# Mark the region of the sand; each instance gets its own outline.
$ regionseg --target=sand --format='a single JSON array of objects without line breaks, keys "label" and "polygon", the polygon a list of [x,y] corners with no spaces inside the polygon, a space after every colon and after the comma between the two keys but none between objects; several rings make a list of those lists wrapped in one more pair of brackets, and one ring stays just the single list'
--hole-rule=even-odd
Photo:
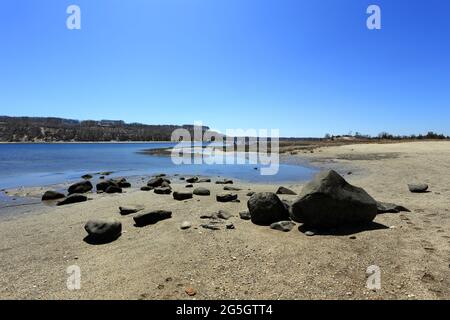
[{"label": "sand", "polygon": [[[33,204],[15,208],[16,214],[8,214],[12,209],[1,209],[0,224],[0,299],[7,299],[450,299],[450,142],[415,142],[396,144],[364,144],[322,148],[310,153],[290,157],[285,161],[302,162],[306,159],[317,167],[337,169],[350,183],[363,187],[377,200],[393,202],[407,207],[413,212],[407,213],[377,215],[375,227],[356,230],[350,234],[307,236],[296,228],[286,234],[239,219],[239,211],[246,210],[247,191],[275,191],[279,185],[250,184],[238,182],[233,185],[244,189],[238,192],[240,203],[217,203],[214,195],[222,190],[223,186],[209,183],[200,184],[211,189],[213,195],[179,202],[168,196],[128,189],[125,194],[107,195],[89,194],[90,201],[61,207]],[[86,234],[83,227],[87,220],[93,218],[116,218],[123,223],[123,235],[114,242],[103,245],[90,245],[83,241]],[[147,210],[164,209],[173,211],[172,218],[144,228],[134,227],[132,216],[120,216],[118,206],[129,204],[142,204]],[[200,215],[221,209],[227,210],[235,215],[230,220],[235,226],[234,230],[207,230],[200,227]],[[81,290],[68,290],[66,283],[68,277],[67,266],[78,265],[81,271]],[[379,290],[368,289],[366,269],[373,264],[381,269],[381,286]],[[415,182],[429,183],[431,193],[411,194],[405,184]],[[185,190],[185,184],[173,177],[173,190]],[[192,228],[181,231],[180,226],[184,220],[192,222]],[[299,192],[302,188],[302,183],[284,186]],[[185,291],[189,286],[197,292],[194,296],[188,296]],[[295,199],[295,196],[280,196],[284,199]]]}]

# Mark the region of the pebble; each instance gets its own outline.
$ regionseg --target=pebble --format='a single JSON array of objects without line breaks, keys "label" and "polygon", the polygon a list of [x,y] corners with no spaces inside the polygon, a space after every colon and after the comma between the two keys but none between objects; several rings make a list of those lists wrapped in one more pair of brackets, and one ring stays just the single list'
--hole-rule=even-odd
[{"label": "pebble", "polygon": [[313,236],[316,234],[312,231],[306,231],[304,234],[307,236]]},{"label": "pebble", "polygon": [[197,292],[196,291],[194,288],[190,287],[189,287],[185,289],[186,294],[190,296],[195,296]]},{"label": "pebble", "polygon": [[186,221],[182,222],[182,223],[180,227],[182,230],[188,229],[192,226],[190,222],[189,221]]}]

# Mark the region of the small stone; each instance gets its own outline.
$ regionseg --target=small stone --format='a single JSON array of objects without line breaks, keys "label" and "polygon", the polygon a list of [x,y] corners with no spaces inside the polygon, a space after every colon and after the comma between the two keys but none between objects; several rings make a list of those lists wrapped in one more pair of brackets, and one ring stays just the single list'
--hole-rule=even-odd
[{"label": "small stone", "polygon": [[236,187],[228,186],[224,186],[223,190],[228,191],[240,191],[243,189]]},{"label": "small stone", "polygon": [[356,238],[356,236],[350,236],[349,239],[355,240]]},{"label": "small stone", "polygon": [[126,215],[135,213],[144,209],[144,206],[138,205],[134,205],[136,206],[120,206],[119,208],[121,216],[122,215]]},{"label": "small stone", "polygon": [[216,200],[219,202],[230,202],[234,200],[237,200],[238,196],[237,194],[227,193],[224,193],[216,195]]},{"label": "small stone", "polygon": [[272,223],[269,228],[280,231],[287,232],[291,231],[295,225],[296,224],[291,221],[282,221],[280,222]]},{"label": "small stone", "polygon": [[296,195],[298,194],[293,191],[289,189],[282,186],[280,186],[277,191],[276,194],[291,195]]},{"label": "small stone", "polygon": [[220,230],[220,227],[219,226],[215,224],[210,223],[208,224],[202,224],[201,227],[207,229],[215,231]]},{"label": "small stone", "polygon": [[182,222],[182,223],[180,227],[182,230],[189,229],[191,227],[191,223],[189,221],[186,221]]},{"label": "small stone", "polygon": [[210,194],[210,190],[206,188],[202,187],[199,187],[195,189],[194,188],[193,193],[194,195],[203,196],[209,196]]},{"label": "small stone", "polygon": [[231,230],[234,229],[235,229],[235,227],[233,223],[229,223],[231,224],[227,224],[226,227],[226,228]]},{"label": "small stone", "polygon": [[173,194],[173,198],[176,200],[180,201],[190,199],[193,197],[193,193],[189,192],[174,192]]},{"label": "small stone", "polygon": [[312,231],[306,231],[304,234],[307,236],[313,236],[316,234]]},{"label": "small stone", "polygon": [[186,294],[190,296],[195,296],[197,292],[196,291],[194,288],[190,287],[189,287],[185,289]]},{"label": "small stone", "polygon": [[429,186],[426,184],[408,184],[409,191],[413,193],[423,193],[427,191]]},{"label": "small stone", "polygon": [[248,211],[241,211],[243,212],[239,212],[240,218],[244,220],[250,220],[251,218],[250,212]]}]

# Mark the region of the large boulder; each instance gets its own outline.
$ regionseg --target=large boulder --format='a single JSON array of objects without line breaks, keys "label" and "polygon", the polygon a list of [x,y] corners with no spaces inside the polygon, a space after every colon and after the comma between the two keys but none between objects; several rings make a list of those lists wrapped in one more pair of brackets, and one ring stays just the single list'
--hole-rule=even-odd
[{"label": "large boulder", "polygon": [[136,226],[141,227],[151,224],[154,224],[162,220],[168,219],[172,217],[172,213],[171,211],[161,210],[158,210],[147,213],[139,214],[134,217],[133,217]]},{"label": "large boulder", "polygon": [[71,185],[68,189],[68,193],[70,194],[81,193],[85,193],[91,191],[93,188],[93,186],[91,182],[87,180],[85,180]]},{"label": "large boulder", "polygon": [[54,200],[61,199],[65,197],[65,195],[61,193],[55,191],[49,190],[50,191],[46,191],[42,197],[42,201]]},{"label": "large boulder", "polygon": [[319,173],[314,180],[308,183],[303,189],[297,200],[292,204],[291,213],[293,220],[315,228],[330,228],[363,225],[372,221],[377,214],[377,202],[363,189],[350,184],[335,171],[331,170]]},{"label": "large boulder", "polygon": [[114,220],[89,220],[85,225],[85,229],[88,234],[86,241],[88,242],[97,244],[110,242],[116,239],[121,235],[122,227],[121,222]]},{"label": "large boulder", "polygon": [[74,194],[69,196],[63,200],[57,203],[57,206],[59,206],[76,203],[83,202],[87,201],[87,197],[83,195],[78,194]]},{"label": "large boulder", "polygon": [[269,225],[275,222],[289,220],[289,213],[284,204],[275,193],[266,192],[264,193],[256,193],[248,200],[247,204],[251,218],[252,222],[259,225]]}]

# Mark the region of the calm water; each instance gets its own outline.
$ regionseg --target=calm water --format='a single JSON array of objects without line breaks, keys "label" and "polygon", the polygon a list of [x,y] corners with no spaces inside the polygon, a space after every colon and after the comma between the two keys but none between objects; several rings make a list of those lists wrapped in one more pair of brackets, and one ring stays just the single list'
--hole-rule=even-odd
[{"label": "calm water", "polygon": [[296,165],[280,165],[278,174],[271,176],[261,176],[258,170],[254,170],[255,165],[248,164],[242,165],[235,164],[217,165],[177,165],[173,164],[170,157],[164,156],[151,156],[137,153],[142,150],[154,148],[169,147],[174,144],[168,143],[111,144],[0,144],[0,189],[24,186],[39,186],[55,184],[79,179],[83,174],[107,171],[114,171],[113,176],[126,176],[149,175],[157,173],[214,176],[220,176],[238,179],[251,182],[289,182],[300,181],[308,179],[315,173],[315,169]]}]

